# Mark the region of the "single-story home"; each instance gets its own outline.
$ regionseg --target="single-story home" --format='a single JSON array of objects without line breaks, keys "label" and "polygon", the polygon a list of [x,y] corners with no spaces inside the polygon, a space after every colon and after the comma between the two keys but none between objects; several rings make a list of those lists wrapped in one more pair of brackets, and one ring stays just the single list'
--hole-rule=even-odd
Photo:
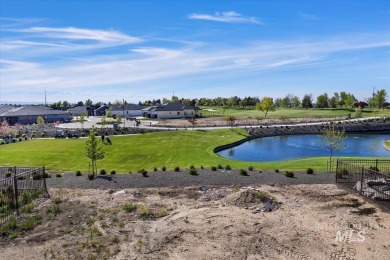
[{"label": "single-story home", "polygon": [[72,117],[70,113],[66,111],[56,110],[48,107],[42,106],[27,105],[18,107],[5,105],[0,105],[0,121],[7,121],[11,125],[16,123],[25,124],[30,124],[37,123],[37,119],[40,115],[46,123],[53,123],[58,121],[63,122],[67,122],[71,121]]},{"label": "single-story home", "polygon": [[179,103],[175,103],[169,102],[171,103],[164,104],[160,104],[142,109],[142,113],[144,117],[150,118],[169,119],[181,118],[198,117],[202,116],[201,110],[199,107],[195,107]]},{"label": "single-story home", "polygon": [[128,104],[123,107],[124,106],[115,106],[111,107],[112,113],[112,115],[119,115],[123,117],[128,118],[140,116],[142,116],[142,107],[136,104]]}]

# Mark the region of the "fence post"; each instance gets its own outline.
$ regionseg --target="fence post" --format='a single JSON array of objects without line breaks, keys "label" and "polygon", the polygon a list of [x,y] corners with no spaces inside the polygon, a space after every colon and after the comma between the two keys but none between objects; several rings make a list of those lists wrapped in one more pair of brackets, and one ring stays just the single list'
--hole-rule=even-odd
[{"label": "fence post", "polygon": [[17,176],[16,178],[16,166],[14,166],[14,191],[15,205],[16,211],[18,216],[20,214],[19,212],[18,195]]},{"label": "fence post", "polygon": [[43,171],[42,175],[44,183],[44,188],[49,198],[50,198],[50,195],[47,188],[46,181],[45,166],[42,166]]},{"label": "fence post", "polygon": [[376,163],[375,168],[376,173],[379,173],[378,163],[378,159],[376,159]]},{"label": "fence post", "polygon": [[360,191],[363,195],[363,189],[362,191],[363,187],[363,180],[364,170],[364,166],[362,166],[361,177],[361,187]]},{"label": "fence post", "polygon": [[336,178],[336,182],[338,182],[338,175],[339,163],[339,159],[337,159],[336,164],[336,173],[335,174]]}]

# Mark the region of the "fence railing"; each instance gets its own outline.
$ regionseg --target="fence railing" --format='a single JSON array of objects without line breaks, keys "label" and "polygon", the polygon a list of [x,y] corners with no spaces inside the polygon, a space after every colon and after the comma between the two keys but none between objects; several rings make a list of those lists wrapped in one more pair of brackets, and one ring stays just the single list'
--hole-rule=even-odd
[{"label": "fence railing", "polygon": [[38,199],[48,195],[45,176],[45,167],[0,167],[0,177],[4,177],[0,181],[0,225],[4,223],[13,215],[22,213],[25,207],[28,207]]},{"label": "fence railing", "polygon": [[[386,201],[390,201],[390,160],[342,160],[338,159],[336,169],[336,182],[350,186],[351,186],[361,194],[375,200]],[[388,203],[389,207],[390,203]]]}]

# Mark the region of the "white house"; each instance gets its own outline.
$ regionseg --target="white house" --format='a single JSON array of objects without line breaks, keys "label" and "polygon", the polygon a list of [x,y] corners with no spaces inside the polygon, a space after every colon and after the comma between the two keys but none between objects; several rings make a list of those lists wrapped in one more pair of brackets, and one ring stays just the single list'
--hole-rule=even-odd
[{"label": "white house", "polygon": [[144,117],[151,118],[167,119],[184,118],[193,117],[197,117],[201,116],[201,110],[199,107],[195,107],[178,103],[169,103],[165,104],[160,104],[146,108],[142,109],[142,113]]},{"label": "white house", "polygon": [[126,118],[141,116],[142,116],[142,107],[138,105],[134,104],[128,104],[123,107],[124,106],[115,106],[111,107],[112,113],[112,115],[119,115]]}]

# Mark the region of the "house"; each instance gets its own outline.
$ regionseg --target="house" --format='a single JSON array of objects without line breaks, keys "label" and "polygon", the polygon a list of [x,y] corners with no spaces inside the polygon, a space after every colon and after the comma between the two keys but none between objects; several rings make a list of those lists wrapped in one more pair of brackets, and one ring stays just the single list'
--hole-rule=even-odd
[{"label": "house", "polygon": [[119,115],[123,117],[128,118],[140,116],[142,116],[142,107],[136,104],[128,104],[123,107],[124,106],[115,106],[111,107],[112,113],[112,115]]},{"label": "house", "polygon": [[179,103],[175,103],[169,102],[171,103],[164,104],[160,104],[142,109],[142,113],[144,117],[151,118],[168,119],[183,118],[194,117],[198,117],[202,116],[201,110],[199,107],[195,107]]},{"label": "house", "polygon": [[13,106],[7,106],[9,107],[0,106],[0,121],[6,121],[12,125],[16,123],[25,124],[30,124],[37,123],[37,119],[40,115],[46,123],[53,123],[58,121],[63,122],[67,122],[71,121],[72,117],[70,113],[65,111],[57,110],[48,107],[42,106],[38,106],[28,105],[26,106],[15,107]]},{"label": "house", "polygon": [[89,107],[85,106],[76,106],[74,107],[73,107],[67,110],[68,112],[72,114],[72,116],[79,116],[83,114],[89,116],[93,114],[90,112],[94,112],[90,110]]}]

